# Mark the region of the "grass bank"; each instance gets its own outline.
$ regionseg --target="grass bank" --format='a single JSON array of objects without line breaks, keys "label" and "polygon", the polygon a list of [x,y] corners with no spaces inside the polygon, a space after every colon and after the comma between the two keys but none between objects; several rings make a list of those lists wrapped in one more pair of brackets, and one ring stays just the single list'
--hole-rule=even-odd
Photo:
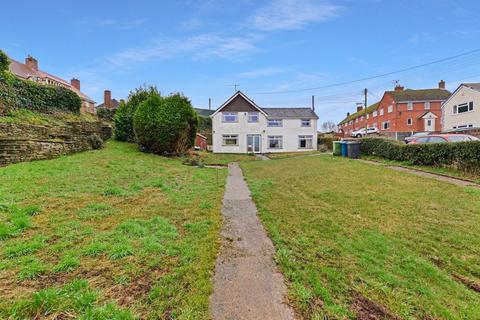
[{"label": "grass bank", "polygon": [[208,319],[208,300],[212,289],[211,278],[218,246],[217,242],[221,220],[220,213],[226,170],[202,169],[181,165],[181,159],[170,159],[138,152],[135,145],[108,141],[106,149],[78,154],[53,160],[16,164],[0,169],[0,297],[0,319],[26,319],[35,318],[126,319],[137,318]]},{"label": "grass bank", "polygon": [[336,319],[344,319],[375,315],[379,318],[432,319],[480,319],[480,295],[474,288],[479,288],[480,274],[480,193],[476,189],[457,186],[347,159],[324,156],[326,157],[307,157],[274,161],[241,163],[262,220],[276,246],[276,259],[288,282],[290,300],[304,319],[322,319],[326,316]]}]

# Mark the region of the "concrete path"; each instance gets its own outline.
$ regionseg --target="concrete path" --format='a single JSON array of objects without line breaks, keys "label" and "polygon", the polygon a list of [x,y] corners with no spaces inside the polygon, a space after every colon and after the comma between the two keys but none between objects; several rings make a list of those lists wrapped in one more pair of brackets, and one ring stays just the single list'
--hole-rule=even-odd
[{"label": "concrete path", "polygon": [[222,231],[222,242],[220,254],[217,259],[214,278],[214,290],[211,300],[210,309],[214,320],[260,319],[265,320],[271,320],[294,319],[294,311],[285,303],[286,289],[283,277],[278,271],[273,259],[274,253],[274,248],[263,227],[257,215],[257,210],[250,196],[249,190],[238,164],[232,162],[229,166],[229,171],[224,198],[222,213],[224,217],[224,225]]},{"label": "concrete path", "polygon": [[399,166],[389,165],[374,161],[358,159],[359,161],[370,164],[374,165],[383,166],[389,169],[408,173],[423,177],[431,178],[440,181],[446,182],[460,186],[465,186],[477,188],[480,188],[480,185],[470,181],[464,180],[457,178],[441,175],[413,169],[408,168]]}]

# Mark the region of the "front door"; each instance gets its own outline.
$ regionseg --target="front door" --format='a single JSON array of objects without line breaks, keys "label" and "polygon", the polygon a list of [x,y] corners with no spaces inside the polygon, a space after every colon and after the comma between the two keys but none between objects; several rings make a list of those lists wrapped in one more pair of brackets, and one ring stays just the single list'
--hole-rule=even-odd
[{"label": "front door", "polygon": [[250,153],[260,153],[261,151],[261,135],[247,135],[247,152]]},{"label": "front door", "polygon": [[428,119],[424,119],[425,123],[425,131],[426,131],[430,132],[435,131],[435,118],[426,118]]}]

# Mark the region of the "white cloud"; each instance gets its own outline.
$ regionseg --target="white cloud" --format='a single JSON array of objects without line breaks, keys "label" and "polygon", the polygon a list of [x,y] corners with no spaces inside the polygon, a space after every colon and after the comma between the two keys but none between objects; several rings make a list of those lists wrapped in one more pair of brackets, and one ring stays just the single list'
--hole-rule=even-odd
[{"label": "white cloud", "polygon": [[151,44],[142,48],[130,48],[117,53],[110,57],[106,58],[107,65],[117,68],[127,69],[133,63],[146,62],[156,60],[162,60],[180,57],[188,57],[194,59],[203,59],[215,57],[224,59],[233,60],[240,59],[248,54],[258,50],[255,45],[262,37],[251,35],[227,37],[214,34],[202,34],[181,39],[172,39],[166,38],[156,40]]},{"label": "white cloud", "polygon": [[279,68],[271,67],[269,68],[262,68],[248,71],[244,72],[238,73],[235,75],[242,77],[251,78],[264,77],[276,75],[283,73],[287,71],[287,69],[283,68]]},{"label": "white cloud", "polygon": [[304,27],[310,24],[330,20],[338,15],[340,7],[327,1],[303,0],[281,0],[279,1],[273,1],[261,9],[253,16],[249,19],[249,23],[255,28],[264,31],[270,31],[296,29]]}]

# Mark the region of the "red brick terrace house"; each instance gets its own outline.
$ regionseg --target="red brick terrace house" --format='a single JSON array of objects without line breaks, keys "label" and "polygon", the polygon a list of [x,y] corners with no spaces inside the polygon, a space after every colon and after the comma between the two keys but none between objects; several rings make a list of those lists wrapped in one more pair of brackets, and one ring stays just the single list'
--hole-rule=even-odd
[{"label": "red brick terrace house", "polygon": [[400,140],[416,132],[430,131],[429,132],[441,131],[442,104],[450,97],[451,93],[445,89],[445,83],[442,79],[439,83],[438,88],[428,89],[404,89],[404,87],[397,85],[393,91],[386,91],[379,102],[367,108],[365,118],[365,110],[361,107],[358,108],[356,113],[352,115],[348,115],[339,125],[339,129],[345,136],[349,136],[351,132],[365,127],[365,123],[368,127],[377,127],[381,134]]},{"label": "red brick terrace house", "polygon": [[38,61],[29,55],[25,60],[25,64],[12,59],[9,67],[10,72],[20,78],[37,82],[42,84],[49,85],[60,86],[74,91],[82,100],[82,105],[81,109],[83,112],[94,113],[95,101],[89,97],[80,90],[80,80],[73,78],[70,83],[63,79],[45,72],[38,68]]}]

